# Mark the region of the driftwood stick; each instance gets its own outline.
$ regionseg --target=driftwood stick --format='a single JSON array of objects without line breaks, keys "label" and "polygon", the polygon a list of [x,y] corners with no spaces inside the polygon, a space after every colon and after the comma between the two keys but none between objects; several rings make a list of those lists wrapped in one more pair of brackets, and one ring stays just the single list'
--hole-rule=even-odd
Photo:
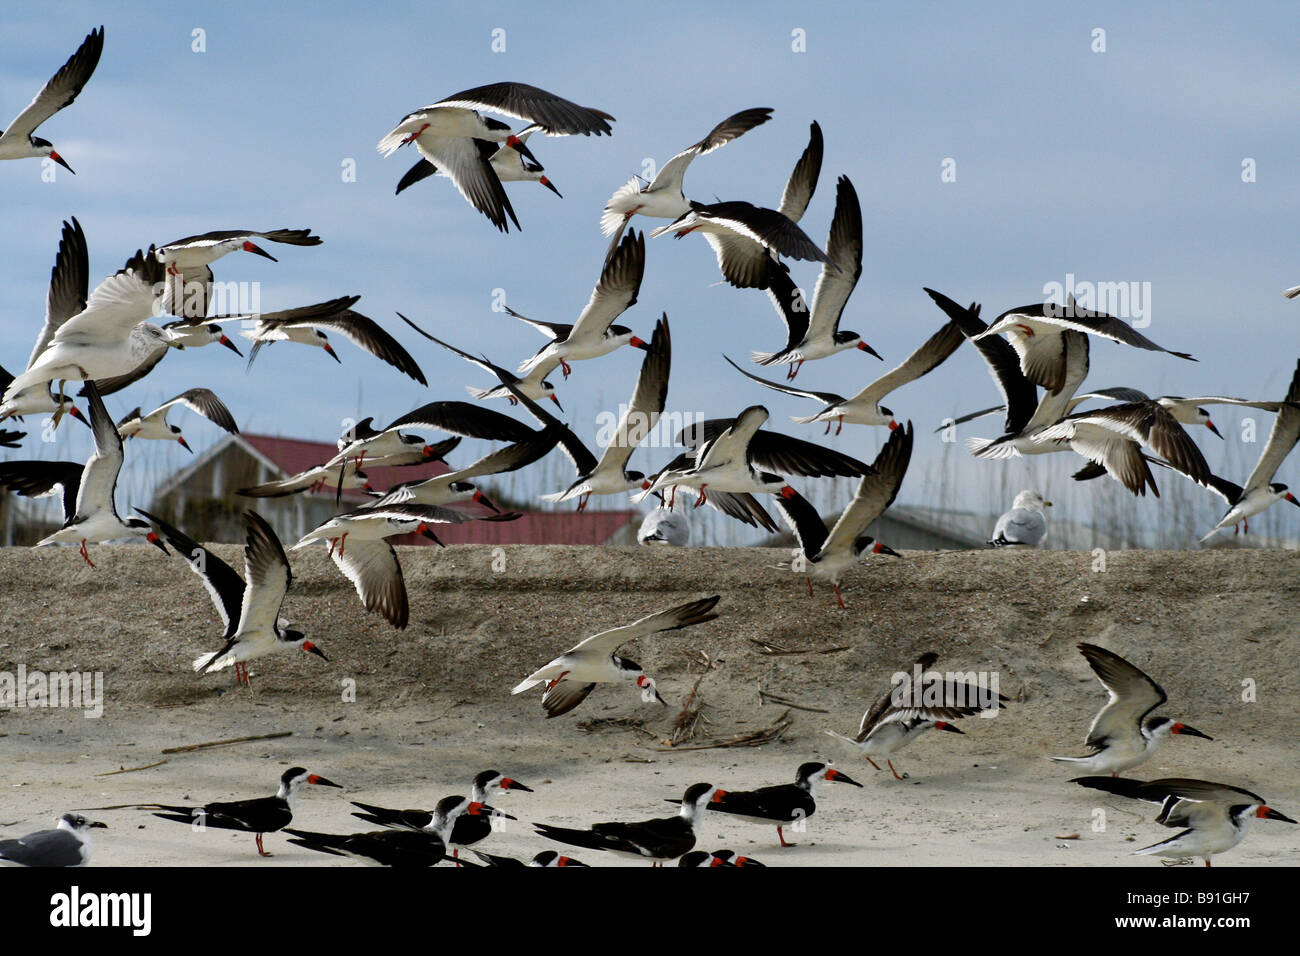
[{"label": "driftwood stick", "polygon": [[122,768],[112,771],[95,774],[96,777],[101,777],[144,770],[150,769],[168,763],[168,759],[164,759],[144,765],[126,768]]},{"label": "driftwood stick", "polygon": [[293,731],[285,731],[268,734],[247,736],[163,749],[161,754],[175,754],[195,751],[202,749],[239,743],[275,739],[292,736]]}]

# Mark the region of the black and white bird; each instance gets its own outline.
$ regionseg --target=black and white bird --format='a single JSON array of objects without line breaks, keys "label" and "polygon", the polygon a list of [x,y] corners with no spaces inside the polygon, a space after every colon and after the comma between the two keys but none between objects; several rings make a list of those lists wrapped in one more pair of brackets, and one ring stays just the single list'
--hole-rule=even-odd
[{"label": "black and white bird", "polygon": [[309,307],[277,313],[266,313],[259,316],[255,327],[241,331],[240,335],[253,341],[249,356],[250,365],[263,347],[285,341],[321,348],[341,365],[342,361],[331,345],[325,329],[341,334],[355,345],[373,355],[422,385],[428,385],[425,376],[415,359],[389,332],[372,319],[350,308],[360,297],[348,297],[333,301],[342,308]]},{"label": "black and white bird", "polygon": [[358,470],[353,462],[345,462],[341,468],[317,466],[286,478],[236,490],[236,494],[251,497],[281,497],[303,492],[318,493],[325,489],[360,490],[368,493],[375,492],[365,472]]},{"label": "black and white bird", "polygon": [[234,251],[245,251],[277,262],[276,258],[253,242],[257,239],[298,246],[316,246],[322,243],[320,237],[311,234],[311,229],[279,229],[261,232],[235,229],[213,231],[176,240],[159,246],[153,250],[154,257],[165,266],[165,278],[162,290],[162,311],[178,316],[193,326],[200,325],[208,313],[212,298],[214,277],[210,264]]},{"label": "black and white bird", "polygon": [[911,673],[901,672],[895,675],[888,690],[878,697],[864,713],[856,736],[850,737],[827,730],[828,735],[854,744],[862,755],[878,772],[881,768],[872,757],[884,759],[896,780],[906,779],[892,765],[892,755],[930,729],[965,734],[952,721],[977,714],[994,713],[1009,699],[992,689],[930,671],[937,660],[937,654],[928,652],[918,657]]},{"label": "black and white bird", "polygon": [[154,815],[166,820],[190,824],[196,831],[209,828],[241,831],[254,833],[258,854],[263,857],[272,856],[264,850],[263,840],[264,834],[283,830],[292,820],[294,803],[303,785],[317,785],[338,788],[342,786],[300,767],[293,767],[282,773],[276,795],[235,801],[209,803],[201,806],[180,806],[155,804],[139,805],[140,809],[158,811]]},{"label": "black and white bird", "polygon": [[509,521],[521,517],[518,511],[479,518],[442,506],[409,503],[368,506],[337,515],[306,534],[289,550],[297,550],[319,542],[327,542],[330,556],[338,568],[353,584],[366,610],[378,613],[396,628],[404,629],[409,621],[409,602],[401,566],[394,548],[384,539],[396,535],[419,534],[442,546],[432,528],[438,524],[458,524],[474,520]]},{"label": "black and white bird", "polygon": [[898,557],[897,552],[865,533],[868,527],[880,517],[896,498],[909,465],[913,441],[913,428],[910,420],[906,427],[894,430],[873,463],[860,481],[854,497],[829,532],[814,506],[798,493],[776,497],[775,502],[799,542],[801,559],[791,563],[792,569],[806,574],[810,598],[813,594],[812,577],[829,580],[840,608],[845,608],[839,586],[840,577],[866,554],[886,554]]},{"label": "black and white bird", "polygon": [[661,505],[647,513],[638,530],[637,537],[638,543],[648,546],[659,546],[686,547],[690,540],[690,522],[684,511],[675,511]]},{"label": "black and white bird", "polygon": [[[63,222],[61,236],[47,291],[44,323],[28,360],[27,369],[39,358],[62,324],[85,309],[87,301],[89,268],[86,238],[80,223],[73,217]],[[53,413],[55,426],[65,412],[85,421],[69,397],[55,395],[50,380],[15,393],[0,411],[0,419]],[[0,395],[8,390],[14,377],[0,367]]]},{"label": "black and white bird", "polygon": [[1005,334],[1019,357],[1022,371],[1033,384],[1055,392],[1065,383],[1066,367],[1061,346],[1061,335],[1067,330],[1103,337],[1112,341],[1151,351],[1161,351],[1186,360],[1196,361],[1190,354],[1166,350],[1122,320],[1110,315],[1080,306],[1071,294],[1064,305],[1052,302],[1041,302],[1005,311],[980,335],[984,337]]},{"label": "black and white bird", "polygon": [[708,783],[698,783],[685,790],[677,816],[628,823],[620,822],[596,823],[587,831],[535,823],[538,835],[567,844],[639,859],[650,859],[654,866],[680,857],[694,848],[701,813],[715,802],[725,799],[727,793]]},{"label": "black and white bird", "polygon": [[[609,255],[616,249],[627,222],[634,214],[660,218],[675,219],[690,211],[690,203],[683,193],[683,176],[694,159],[718,149],[771,118],[772,108],[751,108],[734,114],[721,122],[699,141],[675,155],[657,171],[652,181],[643,185],[643,180],[635,176],[613,194],[605,205],[601,220],[602,233],[611,237]],[[822,154],[818,151],[816,159],[819,171]]]},{"label": "black and white bird", "polygon": [[598,683],[617,683],[631,681],[640,689],[643,700],[665,704],[653,681],[636,662],[619,656],[616,652],[621,646],[635,639],[663,632],[685,628],[712,620],[720,615],[711,612],[721,597],[715,595],[668,609],[642,618],[630,624],[604,631],[587,638],[527,677],[512,689],[512,694],[522,693],[540,684],[546,685],[541,703],[549,718],[558,717],[576,708],[592,691]]},{"label": "black and white bird", "polygon": [[766,865],[753,858],[740,855],[728,849],[710,852],[693,850],[680,858],[678,862],[678,867],[695,868],[734,867],[743,866],[762,867]]},{"label": "black and white bird", "polygon": [[[508,387],[507,382],[535,401],[548,398],[563,412],[563,408],[555,394],[554,385],[545,379],[546,365],[539,365],[522,378],[506,373],[498,384],[488,389],[466,386],[466,391],[477,400],[505,398],[513,405],[518,403],[518,398]],[[422,335],[469,362],[495,375],[499,375],[497,366],[485,357],[476,357],[429,334],[399,312],[404,321]]]},{"label": "black and white bird", "polygon": [[805,361],[820,359],[848,349],[857,349],[882,358],[858,333],[839,329],[842,314],[862,272],[863,227],[860,203],[856,191],[846,175],[838,180],[835,210],[826,245],[828,260],[818,278],[810,308],[784,266],[773,263],[767,291],[787,327],[787,342],[778,352],[751,352],[752,361],[764,366],[789,364],[787,379],[794,380]]},{"label": "black and white bird", "polygon": [[708,804],[708,810],[726,813],[754,823],[776,825],[780,844],[784,848],[797,845],[786,841],[782,828],[793,825],[801,826],[816,812],[816,797],[821,783],[828,781],[861,787],[862,785],[841,771],[835,769],[828,763],[806,762],[797,769],[794,783],[764,787],[751,791],[728,790]]},{"label": "black and white bird", "polygon": [[1285,400],[1279,409],[1266,444],[1255,467],[1243,487],[1213,475],[1208,480],[1209,487],[1223,497],[1229,505],[1228,510],[1210,532],[1200,540],[1205,541],[1224,528],[1242,522],[1248,532],[1248,519],[1268,508],[1276,501],[1284,499],[1300,507],[1300,502],[1286,485],[1271,481],[1300,438],[1300,362],[1299,360]]},{"label": "black and white bird", "polygon": [[38,127],[76,99],[96,68],[102,53],[104,37],[104,30],[102,26],[89,33],[75,52],[44,86],[32,101],[0,134],[0,160],[47,157],[72,172],[72,168],[56,150],[51,141],[32,135]]},{"label": "black and white bird", "polygon": [[116,487],[123,461],[123,442],[92,382],[87,382],[86,392],[89,421],[95,444],[93,453],[83,466],[74,462],[39,460],[13,460],[0,463],[0,487],[6,487],[24,497],[41,497],[60,490],[64,521],[61,528],[38,542],[35,547],[64,543],[79,543],[79,555],[93,568],[87,549],[88,543],[140,537],[167,553],[167,549],[147,522],[133,517],[122,520],[116,511],[115,500]]},{"label": "black and white bird", "polygon": [[[562,198],[562,194],[545,173],[545,168],[539,163],[530,159],[513,147],[480,140],[478,144],[481,153],[487,154],[490,166],[502,183],[517,181],[537,182]],[[422,157],[403,175],[394,193],[399,194],[408,187],[435,174],[449,178],[449,174]],[[515,137],[524,145],[534,133],[542,129],[536,123],[519,130]]]},{"label": "black and white bird", "polygon": [[185,440],[181,427],[167,423],[166,414],[174,406],[181,405],[206,418],[229,433],[237,434],[239,430],[229,410],[213,391],[205,388],[193,388],[173,397],[145,415],[139,406],[118,421],[116,427],[122,438],[176,441],[188,451],[193,451]]},{"label": "black and white bird", "polygon": [[1211,856],[1234,848],[1245,836],[1254,819],[1268,819],[1295,824],[1297,821],[1268,806],[1264,798],[1243,788],[1189,778],[1163,778],[1146,782],[1127,778],[1088,776],[1071,780],[1082,786],[1161,805],[1161,811],[1154,821],[1167,827],[1184,829],[1172,837],[1135,851],[1133,855],[1155,855],[1178,859],[1202,857],[1207,867],[1211,866]]},{"label": "black and white bird", "polygon": [[256,512],[246,511],[245,581],[226,563],[183,533],[156,516],[137,509],[156,526],[202,580],[224,626],[220,651],[199,656],[192,664],[195,672],[204,673],[234,665],[238,683],[249,685],[247,661],[276,651],[299,649],[328,660],[323,652],[301,632],[290,629],[278,617],[293,577],[283,547],[271,526]]},{"label": "black and white bird", "polygon": [[556,851],[549,850],[538,853],[528,862],[509,857],[490,854],[474,849],[474,854],[485,866],[503,868],[547,868],[570,867],[588,867],[589,865],[569,856],[562,855]]},{"label": "black and white bird", "polygon": [[552,136],[613,134],[609,122],[615,118],[600,110],[584,107],[534,86],[511,82],[501,82],[463,91],[411,113],[380,140],[376,148],[385,157],[412,142],[425,160],[449,177],[465,199],[490,219],[499,230],[508,232],[507,214],[517,229],[521,228],[492,161],[495,149],[486,144],[503,144],[540,166],[530,149],[507,123],[482,116],[479,111],[491,111],[526,121]]},{"label": "black and white bird", "polygon": [[519,365],[518,372],[525,375],[535,372],[545,378],[558,364],[565,379],[571,374],[570,362],[598,358],[624,345],[645,349],[649,346],[628,327],[613,324],[614,320],[636,303],[644,272],[645,262],[644,234],[632,231],[604,264],[598,281],[587,304],[574,324],[549,323],[531,319],[509,308],[504,309],[508,314],[535,327],[553,340]]},{"label": "black and white bird", "polygon": [[822,408],[810,416],[792,416],[792,421],[801,424],[825,422],[827,434],[834,423],[838,435],[845,424],[888,427],[892,430],[899,427],[891,410],[879,403],[885,396],[899,388],[922,377],[944,362],[966,340],[956,323],[949,321],[933,334],[902,363],[849,398],[834,393],[815,391],[761,378],[747,371],[728,358],[728,362],[745,376],[762,385],[782,393],[821,402]]},{"label": "black and white bird", "polygon": [[285,832],[293,835],[290,843],[331,855],[354,857],[372,865],[393,866],[432,866],[447,858],[447,849],[455,823],[464,813],[473,816],[494,814],[509,819],[515,818],[463,796],[453,795],[439,801],[426,828],[417,830],[393,829],[347,835],[319,833],[288,828]]},{"label": "black and white bird", "polygon": [[39,831],[18,838],[0,839],[0,863],[31,867],[78,867],[89,863],[93,848],[89,830],[108,827],[104,823],[90,820],[76,813],[64,813],[58,821],[56,828]]},{"label": "black and white bird", "polygon": [[1052,502],[1044,499],[1040,493],[1030,490],[1023,490],[1016,496],[1010,509],[998,518],[988,544],[993,547],[1021,546],[1035,548],[1040,547],[1048,535],[1044,507],[1052,507]]},{"label": "black and white bird", "polygon": [[1186,724],[1167,717],[1154,716],[1153,712],[1168,700],[1165,691],[1143,671],[1113,652],[1092,644],[1079,643],[1078,648],[1109,694],[1109,700],[1091,723],[1085,742],[1089,754],[1079,757],[1049,757],[1052,761],[1070,763],[1090,773],[1117,776],[1120,772],[1137,766],[1149,759],[1167,735],[1187,735],[1209,740],[1214,739]]}]

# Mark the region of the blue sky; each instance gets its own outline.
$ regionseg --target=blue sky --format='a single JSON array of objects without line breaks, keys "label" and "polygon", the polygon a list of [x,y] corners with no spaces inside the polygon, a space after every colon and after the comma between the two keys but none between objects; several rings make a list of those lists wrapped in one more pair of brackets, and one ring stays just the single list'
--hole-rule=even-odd
[{"label": "blue sky", "polygon": [[[117,268],[135,248],[217,228],[310,227],[325,240],[317,249],[272,248],[280,263],[234,254],[215,265],[218,279],[260,282],[264,309],[360,293],[358,309],[389,327],[420,361],[432,385],[425,390],[344,341],[341,368],[319,351],[283,345],[263,353],[249,375],[231,353],[214,348],[171,354],[152,376],[109,401],[114,414],[200,384],[217,389],[246,430],[332,440],[357,411],[383,422],[427,400],[463,398],[480,373],[402,327],[397,309],[454,343],[512,366],[541,344],[534,330],[490,309],[494,289],[504,289],[510,306],[537,318],[570,322],[585,303],[601,266],[600,208],[649,156],[661,163],[734,110],[773,106],[773,121],[690,167],[687,194],[775,205],[814,118],[827,138],[821,185],[802,225],[824,242],[838,174],[850,176],[862,201],[867,238],[863,275],[841,324],[862,333],[887,362],[854,351],[803,367],[801,384],[849,394],[902,359],[942,322],[921,287],[984,303],[986,317],[1042,298],[1045,283],[1078,280],[1151,283],[1150,338],[1201,358],[1198,364],[1097,341],[1089,386],[1130,385],[1155,393],[1282,396],[1300,351],[1300,305],[1277,294],[1300,280],[1295,238],[1300,206],[1293,44],[1298,17],[1287,4],[1029,6],[750,3],[723,11],[667,3],[640,10],[601,5],[476,4],[470,13],[434,4],[232,4],[30,5],[0,13],[0,124],[14,116],[95,25],[106,26],[105,56],[79,100],[40,129],[78,171],[43,184],[39,161],[0,163],[6,227],[1,233],[0,365],[22,366],[37,330],[62,218],[77,215],[88,235],[93,283]],[[392,195],[415,153],[380,158],[373,145],[404,113],[465,88],[502,80],[522,80],[615,115],[614,137],[535,138],[531,145],[565,198],[528,183],[508,187],[524,231],[501,235],[441,178]],[[763,294],[726,287],[702,238],[651,240],[641,300],[621,321],[645,333],[666,310],[676,341],[670,406],[714,418],[762,401],[780,429],[809,405],[750,385],[719,358],[780,347],[784,331]],[[1059,482],[1064,465],[978,462],[949,453],[955,479],[941,493],[918,476],[938,467],[945,448],[930,433],[944,417],[998,400],[978,354],[964,346],[940,371],[885,400],[900,416],[917,422],[918,444],[901,500],[982,510],[993,486]],[[592,439],[596,414],[625,400],[642,353],[628,349],[577,369],[559,393],[575,429]],[[1240,482],[1259,448],[1224,449],[1209,435],[1197,435],[1213,466]],[[848,428],[836,446],[869,459],[885,438],[882,430]],[[80,435],[51,451],[30,438],[27,454],[85,457]],[[196,449],[219,437],[206,422],[179,420]],[[169,446],[152,468],[165,471],[189,457]],[[1239,414],[1215,412],[1233,444]],[[817,270],[796,262],[795,279],[810,289]],[[1206,528],[1221,508],[1217,498],[1202,496]],[[639,452],[634,464],[655,465],[671,452]],[[956,182],[940,181],[944,159],[956,160]],[[342,182],[341,163],[356,160],[357,182]],[[1095,28],[1105,29],[1106,52],[1092,52]],[[1256,182],[1242,182],[1244,159],[1255,160]],[[491,51],[495,28],[505,30],[505,53]],[[192,51],[194,29],[203,29],[207,52]],[[804,30],[806,52],[792,51],[793,30]],[[1142,501],[1143,513],[1158,518],[1160,502]],[[1278,480],[1300,483],[1292,462]]]}]

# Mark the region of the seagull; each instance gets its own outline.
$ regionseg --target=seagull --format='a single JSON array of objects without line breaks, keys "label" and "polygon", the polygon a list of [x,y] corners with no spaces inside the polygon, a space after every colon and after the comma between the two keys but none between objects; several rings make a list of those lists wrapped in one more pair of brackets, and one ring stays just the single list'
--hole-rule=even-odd
[{"label": "seagull", "polygon": [[509,308],[504,309],[508,314],[533,326],[553,340],[519,366],[518,371],[523,375],[537,370],[543,377],[559,365],[566,379],[571,374],[570,362],[598,358],[626,344],[643,350],[649,347],[626,326],[612,325],[613,321],[636,302],[644,272],[645,260],[644,235],[632,231],[606,262],[588,303],[573,325],[542,322],[528,318]]},{"label": "seagull", "polygon": [[[459,524],[476,519],[461,512],[439,506],[407,503],[382,506],[370,506],[338,515],[309,532],[289,550],[298,550],[320,541],[329,541],[329,553],[335,564],[354,585],[367,611],[376,611],[398,629],[405,629],[409,620],[409,604],[402,571],[395,549],[383,539],[393,535],[418,534],[442,545],[430,525],[441,523]],[[508,521],[522,516],[517,512],[487,516],[479,520]],[[347,547],[349,535],[352,539],[351,548]]]},{"label": "seagull", "polygon": [[693,849],[700,813],[714,802],[724,799],[727,793],[708,783],[697,783],[686,790],[677,816],[630,823],[596,823],[587,831],[542,824],[535,824],[538,835],[568,844],[640,859],[650,858],[654,866],[681,856]]},{"label": "seagull", "polygon": [[[745,370],[724,355],[727,361],[742,374],[767,388],[820,402],[823,407],[811,416],[792,416],[792,421],[801,424],[825,421],[827,434],[835,422],[837,435],[846,423],[870,426],[886,426],[892,430],[899,427],[891,410],[880,404],[885,395],[925,375],[944,362],[966,340],[956,322],[949,321],[930,337],[900,365],[874,381],[852,397],[846,398],[835,393],[813,391],[761,378]],[[941,298],[938,293],[930,294]]]},{"label": "seagull", "polygon": [[861,788],[861,784],[829,764],[820,762],[807,762],[798,767],[794,783],[765,787],[750,791],[726,791],[720,799],[716,798],[706,806],[709,810],[730,814],[755,823],[776,824],[781,847],[796,846],[784,840],[783,827],[804,821],[815,813],[817,792],[820,784],[824,781],[848,784]]},{"label": "seagull", "polygon": [[[88,296],[88,250],[84,232],[76,218],[63,221],[61,236],[47,291],[45,321],[28,361],[28,369],[37,360],[63,323],[85,309]],[[84,418],[69,398],[54,395],[51,382],[47,381],[15,394],[0,412],[0,420],[32,414],[54,413],[56,423],[65,411],[84,422]],[[9,389],[14,377],[0,367],[0,395]]]},{"label": "seagull", "polygon": [[[683,176],[694,158],[718,149],[771,118],[772,108],[751,108],[734,114],[717,125],[698,142],[681,151],[660,168],[652,181],[643,186],[639,177],[634,177],[612,195],[604,208],[601,220],[602,233],[611,237],[609,255],[615,250],[628,220],[637,214],[660,218],[675,219],[690,211],[690,204],[683,192]],[[821,162],[820,129],[813,123],[818,139],[816,166],[819,171]]]},{"label": "seagull", "polygon": [[1043,508],[1052,506],[1052,502],[1044,500],[1040,493],[1025,489],[1016,495],[1011,509],[998,518],[989,544],[994,547],[1017,546],[1040,547],[1047,535],[1046,521]]},{"label": "seagull", "polygon": [[788,335],[786,345],[777,352],[752,352],[752,360],[761,365],[789,364],[787,379],[793,380],[805,361],[823,358],[841,351],[855,348],[882,358],[858,333],[838,329],[842,313],[862,272],[863,232],[861,208],[856,192],[847,176],[838,179],[835,211],[826,245],[828,259],[817,280],[810,311],[804,303],[802,295],[783,266],[774,263],[767,291],[786,324]]},{"label": "seagull", "polygon": [[65,813],[58,821],[56,829],[38,831],[19,838],[0,839],[0,862],[29,867],[76,867],[88,864],[93,848],[89,830],[108,827],[104,823],[90,820],[76,813]]},{"label": "seagull", "polygon": [[1081,307],[1071,294],[1065,306],[1050,302],[1041,302],[1009,310],[1001,315],[980,335],[984,338],[1005,333],[1019,357],[1022,371],[1032,383],[1052,391],[1059,390],[1065,381],[1066,365],[1062,356],[1060,340],[1063,331],[1068,329],[1090,335],[1096,335],[1124,344],[1152,351],[1161,351],[1186,360],[1196,361],[1191,355],[1166,349],[1147,338],[1127,323],[1113,316]]},{"label": "seagull", "polygon": [[159,811],[153,814],[162,819],[189,824],[195,829],[210,828],[254,832],[258,854],[263,857],[272,856],[264,850],[263,840],[264,834],[283,830],[292,820],[293,803],[303,785],[316,785],[337,788],[342,786],[302,767],[294,767],[285,771],[281,776],[277,793],[273,796],[226,802],[215,802],[196,807],[153,804],[138,805],[138,808]]},{"label": "seagull", "polygon": [[[563,411],[562,406],[555,395],[554,386],[542,377],[548,372],[545,365],[539,365],[523,378],[518,378],[507,373],[505,378],[530,398],[536,400],[547,398]],[[495,374],[498,367],[485,358],[477,358],[433,336],[421,329],[402,314],[397,314],[419,333],[469,362]],[[489,389],[481,389],[466,385],[467,392],[476,399],[507,398],[512,405],[518,404],[518,398],[503,382]]]},{"label": "seagull", "polygon": [[14,414],[14,403],[20,393],[29,388],[56,380],[96,380],[103,395],[117,390],[98,380],[110,380],[133,372],[145,364],[145,373],[159,362],[169,347],[180,347],[180,342],[148,319],[153,313],[153,284],[160,276],[160,267],[154,269],[138,250],[122,270],[101,282],[90,296],[84,309],[64,320],[48,339],[39,356],[34,356],[27,370],[13,379],[3,394],[0,415]]},{"label": "seagull", "polygon": [[180,428],[165,421],[167,413],[174,405],[182,405],[208,419],[231,434],[238,434],[238,427],[228,409],[211,390],[204,388],[193,388],[174,397],[147,414],[143,414],[139,406],[122,418],[116,425],[119,434],[123,439],[132,438],[162,440],[175,440],[188,451],[192,451],[184,438]]},{"label": "seagull", "polygon": [[179,239],[156,248],[153,256],[166,267],[166,277],[163,289],[164,310],[197,325],[207,316],[213,289],[213,273],[209,264],[232,252],[241,250],[278,262],[276,258],[254,243],[255,238],[288,245],[305,246],[321,245],[322,240],[308,229],[282,229],[261,232],[248,230],[218,230]]},{"label": "seagull", "polygon": [[33,100],[10,124],[0,135],[0,160],[17,159],[33,157],[48,157],[72,173],[76,173],[48,140],[32,135],[40,125],[74,101],[94,72],[102,54],[104,31],[102,25],[88,34],[81,45],[45,85]]},{"label": "seagull", "polygon": [[988,689],[959,680],[950,680],[936,672],[926,675],[937,660],[937,654],[929,652],[918,657],[911,674],[896,675],[888,691],[875,700],[862,717],[857,735],[849,737],[827,730],[826,734],[857,745],[862,755],[877,771],[881,769],[872,757],[883,757],[896,780],[906,779],[892,766],[892,754],[930,729],[965,734],[951,722],[960,718],[1004,708],[1005,695],[997,694],[996,707]]},{"label": "seagull", "polygon": [[1090,773],[1115,776],[1144,762],[1151,757],[1166,735],[1187,735],[1209,740],[1213,739],[1194,728],[1166,717],[1151,716],[1154,711],[1168,700],[1165,691],[1142,671],[1115,653],[1092,644],[1079,643],[1078,648],[1109,694],[1109,700],[1091,723],[1085,744],[1090,753],[1081,757],[1049,757],[1053,761],[1071,763]]},{"label": "seagull", "polygon": [[1135,851],[1133,855],[1155,855],[1183,859],[1199,856],[1211,867],[1211,856],[1235,847],[1244,837],[1253,819],[1271,819],[1294,824],[1298,822],[1267,805],[1263,797],[1239,787],[1188,778],[1163,778],[1147,782],[1126,778],[1087,776],[1071,780],[1082,786],[1162,805],[1155,821],[1167,827],[1186,827],[1181,832],[1168,839]]},{"label": "seagull", "polygon": [[864,531],[883,514],[896,497],[909,465],[913,442],[913,430],[910,420],[907,426],[893,431],[872,465],[860,482],[854,497],[829,532],[814,506],[798,493],[777,498],[776,503],[798,540],[801,554],[791,567],[806,572],[810,598],[813,594],[812,576],[830,580],[840,609],[846,608],[839,588],[839,578],[866,553],[899,555]]},{"label": "seagull", "polygon": [[437,805],[428,828],[417,830],[393,829],[349,835],[326,834],[286,828],[285,832],[293,836],[290,843],[331,855],[349,856],[374,864],[386,866],[433,866],[446,858],[446,850],[454,825],[464,813],[472,816],[491,815],[514,820],[512,816],[459,795],[444,797]]},{"label": "seagull", "polygon": [[246,585],[229,565],[156,517],[137,509],[159,527],[180,553],[188,557],[191,570],[200,575],[225,627],[224,644],[219,651],[202,655],[193,662],[193,669],[200,674],[234,665],[238,682],[250,687],[246,661],[277,651],[298,648],[327,660],[325,654],[301,632],[287,628],[278,619],[292,576],[283,547],[270,525],[254,511],[244,512],[246,532],[245,571]]},{"label": "seagull", "polygon": [[[481,153],[486,154],[489,163],[501,182],[520,181],[538,182],[561,198],[562,194],[545,174],[544,166],[527,158],[515,148],[503,145],[498,148],[495,143],[479,140],[477,144]],[[415,183],[435,174],[447,177],[447,173],[439,169],[423,157],[415,163],[400,180],[396,189],[397,194]],[[530,136],[543,128],[535,123],[517,132],[516,136],[520,143],[526,143]]]},{"label": "seagull", "polygon": [[466,90],[409,114],[378,142],[377,150],[385,157],[413,141],[422,157],[449,177],[463,196],[503,232],[508,232],[507,215],[521,229],[491,159],[495,151],[480,147],[480,142],[501,143],[540,165],[524,141],[506,123],[481,116],[479,110],[496,112],[534,124],[548,135],[613,135],[608,121],[615,119],[602,111],[581,106],[538,88],[521,83],[503,82]]},{"label": "seagull", "polygon": [[680,629],[715,619],[719,615],[711,612],[721,597],[715,595],[668,609],[642,618],[630,624],[602,632],[587,638],[527,677],[512,689],[511,694],[519,694],[545,682],[542,705],[550,719],[574,710],[588,696],[598,683],[614,683],[631,680],[641,690],[643,700],[666,704],[651,678],[644,674],[639,664],[615,653],[621,646],[635,639],[666,631]]},{"label": "seagull", "polygon": [[659,506],[646,514],[637,534],[638,543],[649,546],[663,546],[684,547],[688,545],[690,537],[690,524],[684,512],[676,512],[664,506]]},{"label": "seagull", "polygon": [[1284,484],[1270,482],[1278,469],[1294,448],[1300,438],[1300,361],[1298,361],[1286,398],[1275,419],[1266,445],[1244,488],[1213,475],[1209,477],[1209,487],[1227,500],[1229,509],[1211,531],[1200,540],[1205,541],[1222,529],[1243,521],[1248,532],[1248,519],[1266,509],[1275,501],[1283,499],[1300,506],[1300,502]]},{"label": "seagull", "polygon": [[87,401],[95,449],[84,465],[57,461],[7,461],[0,464],[0,486],[7,487],[24,497],[41,497],[61,488],[64,523],[60,529],[39,541],[34,547],[79,542],[79,553],[89,566],[95,567],[88,554],[87,543],[108,541],[128,537],[143,537],[166,554],[167,549],[148,523],[137,518],[120,519],[114,503],[117,482],[123,461],[123,442],[93,384],[87,382]]}]

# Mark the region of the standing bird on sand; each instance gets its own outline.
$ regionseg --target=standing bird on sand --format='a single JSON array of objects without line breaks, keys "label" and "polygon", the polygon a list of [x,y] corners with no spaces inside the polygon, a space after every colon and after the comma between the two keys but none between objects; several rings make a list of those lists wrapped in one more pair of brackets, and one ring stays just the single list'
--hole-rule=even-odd
[{"label": "standing bird on sand", "polygon": [[56,829],[38,831],[19,838],[0,839],[0,862],[29,867],[76,867],[88,864],[93,847],[89,832],[93,828],[107,828],[105,823],[90,820],[76,813],[65,813],[59,820]]},{"label": "standing bird on sand", "polygon": [[1022,546],[1038,548],[1044,542],[1047,532],[1044,508],[1052,506],[1052,502],[1044,500],[1040,493],[1025,489],[1017,495],[1013,502],[1012,508],[999,517],[988,544],[993,547]]},{"label": "standing bird on sand", "polygon": [[819,762],[807,762],[798,767],[794,783],[769,786],[750,791],[727,791],[707,805],[709,810],[727,813],[752,822],[776,826],[781,847],[795,846],[784,839],[783,829],[786,825],[803,823],[816,812],[816,792],[823,781],[849,784],[861,788],[862,785],[841,771],[832,768],[830,764]]},{"label": "standing bird on sand", "polygon": [[643,672],[640,665],[615,653],[624,644],[634,639],[710,621],[718,617],[712,610],[720,598],[714,596],[668,609],[640,619],[628,625],[605,631],[587,638],[526,678],[512,689],[512,694],[518,694],[545,682],[542,704],[549,718],[561,716],[581,704],[598,683],[615,683],[630,680],[641,690],[643,699],[666,703],[659,694],[653,680]]},{"label": "standing bird on sand", "polygon": [[1152,756],[1166,735],[1187,735],[1209,740],[1213,739],[1194,728],[1166,717],[1151,716],[1153,711],[1168,700],[1165,691],[1142,671],[1115,653],[1091,644],[1079,643],[1078,648],[1109,694],[1109,700],[1090,725],[1085,743],[1090,753],[1081,757],[1049,757],[1052,761],[1072,763],[1091,773],[1118,776],[1119,772],[1138,766]]},{"label": "standing bird on sand", "polygon": [[81,45],[40,91],[30,104],[20,113],[0,135],[0,160],[36,157],[47,157],[75,174],[71,167],[48,140],[32,135],[36,128],[75,100],[97,67],[103,49],[104,31],[102,26],[88,34]]}]

